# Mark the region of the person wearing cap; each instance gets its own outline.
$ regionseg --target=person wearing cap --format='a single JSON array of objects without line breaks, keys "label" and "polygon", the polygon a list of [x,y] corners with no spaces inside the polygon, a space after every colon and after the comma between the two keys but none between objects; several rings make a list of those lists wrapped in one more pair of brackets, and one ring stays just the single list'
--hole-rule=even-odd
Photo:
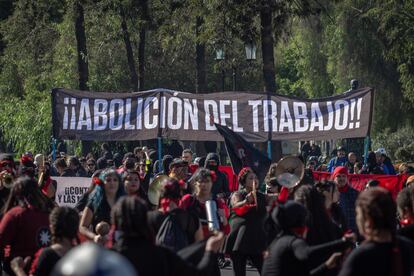
[{"label": "person wearing cap", "polygon": [[[380,148],[374,153],[379,154],[380,154],[379,158],[380,162],[379,162],[384,170],[385,173],[391,175],[396,175],[396,171],[392,163],[390,158],[388,157],[386,152],[384,148]],[[377,161],[378,159],[378,154],[377,156]]]},{"label": "person wearing cap", "polygon": [[334,171],[336,167],[340,166],[344,166],[348,160],[346,154],[346,150],[344,147],[340,146],[337,150],[337,156],[331,159],[328,165],[328,170],[331,174]]},{"label": "person wearing cap", "polygon": [[385,158],[385,150],[382,148],[381,148],[376,151],[375,152],[377,165],[382,169],[384,174],[390,174],[390,173],[387,166],[383,163]]},{"label": "person wearing cap", "polygon": [[335,168],[335,169],[331,176],[332,179],[335,183],[337,187],[340,194],[339,202],[339,206],[340,206],[345,216],[347,225],[353,232],[357,233],[357,228],[355,218],[355,203],[358,196],[359,192],[349,185],[348,180],[348,170],[345,166],[340,166]]},{"label": "person wearing cap", "polygon": [[[267,258],[265,259],[261,273],[262,276],[296,275],[300,276],[323,273],[335,267],[338,259],[343,254],[339,253],[350,246],[356,237],[351,234],[347,234],[341,239],[315,246],[308,246],[305,240],[308,230],[306,226],[307,210],[302,204],[294,201],[288,201],[284,204],[281,204],[274,209],[271,215],[273,221],[277,228],[281,230],[279,234],[273,242],[269,249]],[[315,258],[317,258],[322,254],[332,254],[329,259],[317,267],[309,267]]]},{"label": "person wearing cap", "polygon": [[183,160],[179,158],[176,158],[170,163],[169,168],[170,171],[169,176],[178,180],[178,181],[182,180],[186,180],[188,177],[188,162]]}]

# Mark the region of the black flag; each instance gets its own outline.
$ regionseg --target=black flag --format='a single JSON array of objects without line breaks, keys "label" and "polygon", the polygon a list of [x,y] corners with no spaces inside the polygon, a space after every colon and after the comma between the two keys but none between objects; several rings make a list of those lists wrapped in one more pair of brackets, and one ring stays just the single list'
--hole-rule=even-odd
[{"label": "black flag", "polygon": [[230,158],[233,170],[236,175],[238,174],[243,167],[249,167],[253,169],[257,175],[260,182],[264,180],[266,174],[271,164],[271,160],[243,138],[238,134],[234,132],[226,126],[215,124],[216,128],[224,139],[227,152]]}]

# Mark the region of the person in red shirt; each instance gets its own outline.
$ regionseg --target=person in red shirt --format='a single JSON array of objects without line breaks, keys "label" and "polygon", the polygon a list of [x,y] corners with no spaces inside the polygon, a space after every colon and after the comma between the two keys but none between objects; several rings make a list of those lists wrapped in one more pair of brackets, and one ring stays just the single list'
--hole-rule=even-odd
[{"label": "person in red shirt", "polygon": [[16,256],[27,257],[32,257],[36,252],[40,248],[49,246],[51,241],[51,234],[49,228],[49,214],[55,205],[39,190],[37,183],[33,180],[26,176],[18,178],[13,185],[11,192],[5,207],[4,215],[0,223],[0,249],[4,252],[3,256],[3,268],[5,272],[13,275],[10,265],[10,261]]}]

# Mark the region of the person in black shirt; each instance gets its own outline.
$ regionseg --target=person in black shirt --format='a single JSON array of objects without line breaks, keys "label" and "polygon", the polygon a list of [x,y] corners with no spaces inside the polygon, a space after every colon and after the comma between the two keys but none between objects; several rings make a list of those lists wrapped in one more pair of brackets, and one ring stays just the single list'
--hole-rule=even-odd
[{"label": "person in black shirt", "polygon": [[225,253],[230,255],[233,265],[233,271],[236,276],[245,275],[246,271],[246,265],[247,259],[250,259],[255,267],[260,273],[263,262],[263,253],[266,248],[266,234],[265,230],[266,208],[266,198],[265,194],[258,192],[259,184],[257,176],[250,167],[245,167],[240,172],[238,178],[240,187],[240,191],[234,193],[231,197],[231,205],[232,209],[229,220],[231,229],[226,241],[225,248]]},{"label": "person in black shirt", "polygon": [[[38,276],[45,276],[50,275],[55,265],[60,259],[64,255],[76,244],[79,243],[77,236],[79,217],[77,213],[74,209],[67,207],[56,207],[51,213],[49,217],[51,235],[53,244],[49,247],[39,250],[36,254],[34,260],[31,265],[30,275]],[[23,269],[22,265],[23,261],[21,257],[16,257],[12,262],[13,271],[18,275],[22,275]]]},{"label": "person in black shirt", "polygon": [[112,216],[115,227],[121,234],[114,247],[115,250],[127,258],[133,264],[139,276],[155,275],[159,276],[176,275],[184,276],[189,275],[208,275],[216,260],[216,253],[222,245],[225,236],[221,233],[208,239],[205,248],[204,255],[199,263],[195,266],[179,257],[173,252],[166,248],[156,246],[153,242],[153,237],[152,232],[147,222],[147,209],[144,202],[137,197],[123,197],[113,208]]},{"label": "person in black shirt", "polygon": [[[351,240],[355,239],[355,235],[348,235],[342,239],[315,246],[308,246],[305,240],[307,232],[306,221],[307,211],[304,206],[297,202],[288,200],[285,204],[281,204],[274,209],[271,216],[277,228],[281,231],[270,247],[267,258],[265,258],[261,275],[269,276],[288,275],[302,276],[318,274],[324,272],[328,269],[335,267],[337,259],[341,255],[340,251],[344,250]],[[314,258],[325,254],[332,254],[328,260],[319,266],[315,267],[310,267]]]},{"label": "person in black shirt", "polygon": [[395,217],[396,211],[396,206],[390,194],[387,190],[378,187],[363,191],[359,196],[356,203],[356,217],[359,233],[365,237],[365,241],[349,255],[344,264],[339,275],[342,276],[365,276],[369,275],[382,276],[389,276],[412,275],[414,258],[412,244],[409,240],[395,236],[396,226],[396,221]]}]

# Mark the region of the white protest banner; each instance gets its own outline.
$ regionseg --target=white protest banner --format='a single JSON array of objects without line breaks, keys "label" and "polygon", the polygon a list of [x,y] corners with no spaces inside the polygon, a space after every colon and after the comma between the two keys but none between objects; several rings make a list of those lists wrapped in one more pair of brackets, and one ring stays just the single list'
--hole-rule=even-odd
[{"label": "white protest banner", "polygon": [[53,177],[52,179],[57,181],[57,187],[55,200],[58,205],[61,206],[75,207],[76,204],[84,193],[87,191],[91,183],[91,178],[87,177]]}]

